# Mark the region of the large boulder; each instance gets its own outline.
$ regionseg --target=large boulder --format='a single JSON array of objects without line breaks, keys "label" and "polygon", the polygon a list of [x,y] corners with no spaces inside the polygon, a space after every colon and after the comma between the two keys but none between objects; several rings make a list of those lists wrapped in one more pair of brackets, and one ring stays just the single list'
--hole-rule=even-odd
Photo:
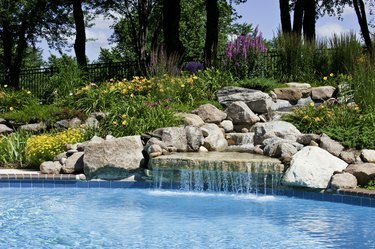
[{"label": "large boulder", "polygon": [[223,151],[227,148],[228,144],[227,140],[226,140],[222,130],[216,125],[214,124],[210,124],[206,124],[201,127],[204,129],[204,133],[207,132],[207,136],[204,138],[203,142],[203,146],[206,148],[210,151]]},{"label": "large boulder", "polygon": [[358,183],[358,185],[364,186],[368,184],[370,180],[375,180],[375,164],[371,163],[365,163],[361,164],[352,164],[348,166],[344,171],[354,175],[357,179]]},{"label": "large boulder", "polygon": [[238,87],[228,86],[230,87],[225,87],[218,91],[217,95],[219,103],[223,105],[228,107],[232,103],[238,101],[242,101],[246,103],[253,112],[258,113],[268,113],[271,108],[272,98],[267,94],[261,91],[250,89]]},{"label": "large boulder", "polygon": [[203,122],[202,118],[195,114],[185,113],[181,113],[183,114],[178,114],[182,117],[184,124],[184,125],[189,126],[195,126],[199,127],[203,125],[204,124],[204,120]]},{"label": "large boulder", "polygon": [[272,91],[276,94],[277,98],[277,99],[281,99],[291,101],[297,101],[302,98],[302,92],[300,89],[296,88],[276,88]]},{"label": "large boulder", "polygon": [[40,168],[40,172],[43,174],[60,174],[62,166],[59,161],[46,161],[42,163],[41,162]]},{"label": "large boulder", "polygon": [[198,151],[203,142],[203,135],[201,129],[197,127],[193,126],[186,126],[185,129],[186,136],[187,142],[187,151]]},{"label": "large boulder", "polygon": [[161,128],[154,131],[154,134],[161,138],[161,141],[168,147],[174,147],[178,150],[176,151],[182,152],[187,151],[187,140],[185,131],[184,127],[169,127],[165,128]]},{"label": "large boulder", "polygon": [[256,123],[260,121],[259,117],[252,112],[251,110],[244,102],[240,101],[236,101],[236,102],[231,103],[225,111],[230,119],[232,120],[234,125],[241,124],[247,124],[251,125]]},{"label": "large boulder", "polygon": [[62,168],[62,172],[68,174],[76,174],[83,173],[84,165],[83,160],[84,156],[84,152],[78,152],[76,153],[75,153],[69,157],[67,159],[64,163],[63,167]]},{"label": "large boulder", "polygon": [[0,124],[0,134],[7,134],[13,132],[13,130],[7,126],[3,124]]},{"label": "large boulder", "polygon": [[343,150],[344,150],[344,146],[342,145],[338,142],[332,139],[328,136],[324,134],[322,134],[322,135],[320,138],[320,146],[321,148],[326,150],[332,154],[338,157]]},{"label": "large boulder", "polygon": [[84,164],[84,174],[90,179],[109,179],[107,180],[122,179],[128,177],[139,169],[143,162],[143,156],[142,152],[143,148],[142,142],[140,136],[128,136],[104,141],[100,143],[90,143],[85,147]]},{"label": "large boulder", "polygon": [[311,96],[314,101],[322,101],[330,99],[333,95],[335,90],[335,87],[329,86],[321,86],[319,87],[315,87],[311,89]]},{"label": "large boulder", "polygon": [[39,132],[43,130],[47,129],[47,125],[43,122],[39,122],[41,123],[37,123],[22,125],[18,128],[21,130],[23,130],[33,132]]},{"label": "large boulder", "polygon": [[375,163],[375,150],[363,149],[361,152],[361,157],[364,162]]},{"label": "large boulder", "polygon": [[220,110],[211,104],[205,104],[192,111],[192,113],[198,115],[204,122],[209,123],[219,123],[227,117],[227,114],[224,112]]},{"label": "large boulder", "polygon": [[301,132],[293,125],[287,122],[283,121],[269,121],[271,122],[261,123],[257,123],[252,127],[252,131],[254,131],[254,143],[255,145],[260,144],[262,144],[265,139],[274,137],[278,137],[294,141],[301,135]]},{"label": "large boulder", "polygon": [[357,186],[357,180],[355,176],[349,173],[343,172],[345,173],[336,174],[332,176],[331,183],[330,182],[331,189],[335,190],[340,189],[349,189],[356,188]]},{"label": "large boulder", "polygon": [[313,188],[327,188],[331,178],[334,172],[337,171],[341,172],[343,170],[347,167],[347,163],[336,157],[332,155],[328,152],[318,147],[311,146],[307,146],[295,154],[292,159],[290,166],[287,170],[283,178],[283,183],[288,186],[293,186]]}]

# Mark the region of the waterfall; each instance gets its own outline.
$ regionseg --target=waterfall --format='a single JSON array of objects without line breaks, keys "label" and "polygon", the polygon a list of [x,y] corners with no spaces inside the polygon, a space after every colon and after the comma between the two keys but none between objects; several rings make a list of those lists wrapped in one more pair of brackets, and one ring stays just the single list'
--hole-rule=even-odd
[{"label": "waterfall", "polygon": [[259,164],[255,163],[254,165],[248,167],[248,169],[244,172],[201,169],[154,169],[153,174],[154,188],[159,189],[177,189],[183,191],[194,191],[199,192],[203,191],[210,192],[217,192],[232,193],[247,194],[251,193],[256,194],[273,194],[280,181],[280,174],[276,173],[255,173],[260,171],[258,170]]}]

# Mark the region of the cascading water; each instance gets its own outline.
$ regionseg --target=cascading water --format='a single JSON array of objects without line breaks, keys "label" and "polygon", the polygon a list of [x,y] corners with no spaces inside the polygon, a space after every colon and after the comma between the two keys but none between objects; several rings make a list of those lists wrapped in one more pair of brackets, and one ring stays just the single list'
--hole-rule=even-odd
[{"label": "cascading water", "polygon": [[280,174],[276,173],[257,173],[256,167],[260,166],[256,163],[255,169],[252,173],[252,167],[249,167],[247,172],[226,171],[222,171],[199,169],[179,169],[175,170],[169,169],[154,169],[153,171],[154,187],[158,189],[178,189],[184,191],[194,191],[198,192],[202,191],[213,192],[238,193],[243,194],[273,194],[279,184],[280,178]]}]

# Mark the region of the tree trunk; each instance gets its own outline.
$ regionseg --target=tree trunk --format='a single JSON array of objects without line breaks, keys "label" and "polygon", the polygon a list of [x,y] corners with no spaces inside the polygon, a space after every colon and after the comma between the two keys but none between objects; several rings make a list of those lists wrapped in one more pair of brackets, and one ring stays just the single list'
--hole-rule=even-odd
[{"label": "tree trunk", "polygon": [[290,33],[291,31],[291,21],[289,4],[289,0],[279,0],[279,4],[281,21],[282,33],[285,34]]},{"label": "tree trunk", "polygon": [[[305,0],[297,0],[295,4],[294,12],[293,29],[293,33],[299,36],[301,35],[302,31],[303,22],[304,16],[304,2]],[[308,1],[310,0],[307,0]]]},{"label": "tree trunk", "polygon": [[5,70],[6,84],[10,84],[11,80],[11,76],[10,78],[11,73],[12,61],[13,57],[12,53],[12,49],[14,45],[10,26],[8,20],[5,20],[5,18],[1,21],[3,30],[1,38],[2,38],[3,56],[3,61]]},{"label": "tree trunk", "polygon": [[363,0],[353,0],[353,4],[361,30],[362,35],[365,42],[366,47],[370,54],[372,53],[372,43],[369,30],[368,25],[366,14],[365,6]]},{"label": "tree trunk", "polygon": [[164,37],[165,47],[168,57],[172,55],[175,56],[182,57],[184,53],[184,48],[180,40],[179,33],[179,27],[180,15],[181,11],[180,0],[163,0],[163,25]]},{"label": "tree trunk", "polygon": [[218,24],[219,26],[219,15],[218,0],[206,0],[206,11],[207,15],[206,30],[206,37],[205,42],[204,55],[206,66],[212,66],[212,65],[216,58],[217,54],[217,49],[219,29]]},{"label": "tree trunk", "polygon": [[316,13],[316,4],[315,0],[305,0],[304,7],[304,11],[303,26],[304,36],[306,40],[311,42],[315,40],[315,35]]},{"label": "tree trunk", "polygon": [[75,39],[74,48],[78,65],[82,68],[85,68],[87,64],[86,53],[85,55],[86,43],[85,24],[84,20],[84,16],[82,8],[82,1],[80,0],[73,0],[73,14],[75,23],[76,31],[76,35]]}]

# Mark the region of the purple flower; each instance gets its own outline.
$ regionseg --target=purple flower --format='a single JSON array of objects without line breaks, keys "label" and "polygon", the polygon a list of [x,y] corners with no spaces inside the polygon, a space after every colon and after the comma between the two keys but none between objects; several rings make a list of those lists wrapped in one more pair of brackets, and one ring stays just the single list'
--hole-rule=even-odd
[{"label": "purple flower", "polygon": [[188,62],[185,67],[185,70],[188,71],[193,74],[197,73],[199,70],[203,70],[204,68],[202,64],[198,62],[192,61],[190,62]]}]

